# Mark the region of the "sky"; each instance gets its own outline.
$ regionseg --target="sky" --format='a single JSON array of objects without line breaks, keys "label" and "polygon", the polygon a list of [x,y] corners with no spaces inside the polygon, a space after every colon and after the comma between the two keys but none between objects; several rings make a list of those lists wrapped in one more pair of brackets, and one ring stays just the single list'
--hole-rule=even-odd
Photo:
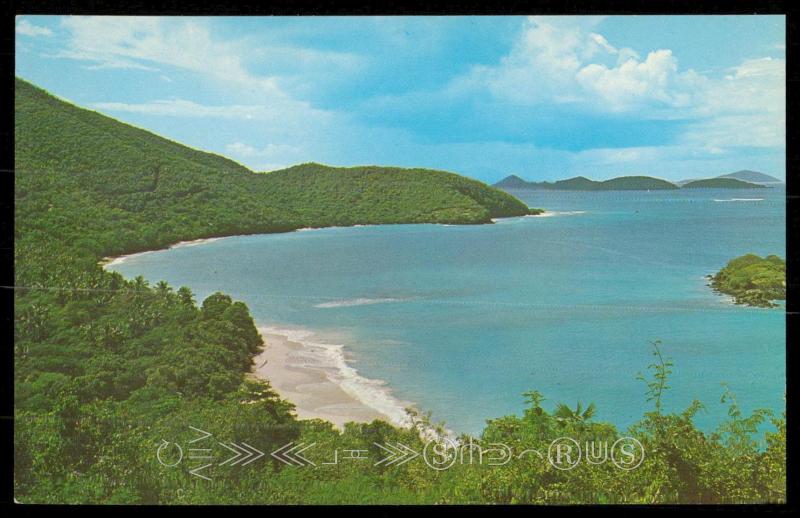
[{"label": "sky", "polygon": [[269,171],[308,161],[340,166],[387,165],[448,170],[493,183],[512,173],[529,180],[556,180],[580,175],[599,180],[622,175],[645,174],[677,181],[751,169],[785,179],[785,17],[777,16],[349,17],[98,17],[18,16],[16,20],[16,74],[57,96],[185,144],[232,158],[256,171]]}]

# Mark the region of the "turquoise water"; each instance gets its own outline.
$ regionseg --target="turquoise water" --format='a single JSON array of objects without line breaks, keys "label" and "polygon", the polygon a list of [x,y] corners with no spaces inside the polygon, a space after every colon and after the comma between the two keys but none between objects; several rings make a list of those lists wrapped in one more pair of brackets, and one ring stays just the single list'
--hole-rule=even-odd
[{"label": "turquoise water", "polygon": [[719,401],[726,381],[744,410],[762,407],[783,410],[785,387],[785,310],[737,307],[708,288],[704,276],[716,271],[730,259],[748,252],[785,256],[785,193],[782,189],[639,192],[538,192],[514,193],[530,205],[551,210],[547,217],[512,218],[480,226],[408,225],[321,229],[274,235],[243,236],[137,255],[110,267],[128,277],[141,275],[153,282],[164,279],[174,286],[188,285],[200,299],[219,289],[248,304],[259,325],[315,331],[317,339],[343,345],[352,364],[365,379],[384,380],[396,399],[413,402],[455,431],[479,433],[486,419],[523,411],[523,392],[536,389],[545,395],[547,404],[596,402],[598,418],[626,428],[650,408],[643,383],[635,378],[652,360],[649,341],[660,339],[674,369],[665,406],[680,411],[697,398],[707,405],[696,421],[705,429],[713,428],[728,411]]}]

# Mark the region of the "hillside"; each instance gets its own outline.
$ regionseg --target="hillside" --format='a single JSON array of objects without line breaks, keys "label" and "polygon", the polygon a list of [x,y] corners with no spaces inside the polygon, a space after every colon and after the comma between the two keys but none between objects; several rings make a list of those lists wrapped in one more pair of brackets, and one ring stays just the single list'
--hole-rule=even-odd
[{"label": "hillside", "polygon": [[422,169],[409,169],[369,166],[336,168],[314,163],[308,163],[262,174],[261,193],[295,213],[304,226],[347,225],[362,223],[484,223],[493,218],[524,215],[530,212],[527,206],[509,194],[476,181],[452,173]]},{"label": "hillside", "polygon": [[731,178],[718,178],[690,181],[680,187],[686,189],[701,188],[734,189],[741,189],[764,188],[766,187],[762,185],[746,182]]},{"label": "hillside", "polygon": [[[257,174],[226,158],[187,147],[88,110],[63,102],[19,78],[16,82],[16,165],[17,226],[24,245],[32,237],[52,239],[66,246],[78,245],[80,255],[118,254],[159,247],[181,240],[224,235],[284,231],[302,227],[378,223],[487,223],[492,218],[528,214],[528,207],[512,196],[474,180],[439,171],[377,167],[335,168],[310,163],[267,174]],[[25,232],[35,227],[37,234]]]},{"label": "hillside", "polygon": [[750,170],[741,170],[736,172],[718,176],[717,178],[731,178],[747,182],[767,184],[784,183],[780,180],[772,176],[759,172]]},{"label": "hillside", "polygon": [[528,182],[516,176],[512,175],[495,184],[495,187],[506,189],[525,189],[585,191],[608,191],[631,190],[653,190],[676,189],[676,185],[661,179],[645,176],[631,176],[619,177],[603,181],[594,181],[581,176],[554,182]]}]

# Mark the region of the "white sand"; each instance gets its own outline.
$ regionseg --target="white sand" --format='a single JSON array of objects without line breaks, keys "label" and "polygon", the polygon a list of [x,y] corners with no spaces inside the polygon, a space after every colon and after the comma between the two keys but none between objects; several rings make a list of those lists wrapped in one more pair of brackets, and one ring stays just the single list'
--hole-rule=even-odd
[{"label": "white sand", "polygon": [[[158,250],[150,250],[121,256],[113,257],[104,257],[99,264],[104,268],[122,263],[133,257],[154,252]],[[186,241],[181,241],[166,248],[168,249],[178,248],[180,247],[195,246],[215,241],[223,238],[216,237],[218,238],[208,238]]]},{"label": "white sand", "polygon": [[255,359],[254,375],[269,381],[272,387],[280,396],[296,405],[296,413],[300,419],[320,418],[331,422],[340,428],[347,422],[370,422],[376,419],[392,422],[393,418],[371,407],[349,394],[338,384],[332,380],[329,374],[330,367],[314,361],[307,346],[299,341],[293,341],[285,335],[277,334],[269,328],[258,328],[265,342],[265,347]]}]

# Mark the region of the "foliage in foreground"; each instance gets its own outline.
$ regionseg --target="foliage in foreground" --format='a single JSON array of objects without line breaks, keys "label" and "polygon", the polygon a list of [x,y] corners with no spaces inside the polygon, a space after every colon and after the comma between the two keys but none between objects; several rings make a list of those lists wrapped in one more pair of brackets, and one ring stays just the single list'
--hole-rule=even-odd
[{"label": "foliage in foreground", "polygon": [[[434,470],[436,456],[418,457],[396,465],[376,462],[388,455],[380,445],[403,445],[421,454],[431,447],[415,430],[398,429],[380,421],[364,424],[348,423],[342,431],[321,420],[297,421],[292,412],[292,405],[280,399],[265,382],[242,379],[236,388],[213,397],[201,394],[205,389],[176,391],[166,376],[148,375],[139,387],[117,397],[97,398],[97,390],[81,391],[85,382],[63,377],[60,388],[41,374],[38,378],[49,397],[22,404],[29,409],[16,413],[16,496],[20,501],[83,503],[327,503],[715,503],[780,502],[785,500],[786,419],[761,410],[744,417],[729,392],[722,397],[729,405],[729,419],[710,435],[697,430],[692,419],[702,406],[697,401],[681,413],[667,414],[660,411],[670,365],[658,356],[652,377],[645,380],[654,409],[623,434],[610,424],[593,422],[593,404],[584,409],[558,405],[552,413],[543,405],[544,397],[537,392],[527,392],[525,413],[489,420],[480,437],[461,436],[456,450],[448,450],[455,460],[448,469]],[[214,438],[194,446],[219,448],[219,443],[246,443],[268,454],[287,444],[314,445],[304,458],[312,464],[288,465],[267,455],[248,465],[218,466],[229,453],[214,458],[215,465],[200,473],[211,479],[207,481],[190,472],[207,462],[184,459],[181,465],[170,466],[175,456],[158,459],[159,446],[166,442],[183,444],[184,451],[208,431]],[[593,465],[584,460],[573,469],[563,470],[548,461],[554,439],[571,437],[588,452],[590,447],[608,448],[624,437],[634,437],[646,452],[640,465],[627,471],[608,460]],[[190,328],[208,320],[220,327],[233,306],[225,296],[214,295],[187,318]],[[508,448],[510,461],[491,464],[479,452],[497,451],[498,444]],[[760,443],[758,429],[768,419],[773,427]],[[255,330],[251,323],[242,323],[242,337]],[[145,336],[160,332],[163,324],[148,330]],[[355,459],[350,452],[362,452]]]},{"label": "foliage in foreground", "polygon": [[777,307],[773,300],[786,300],[786,286],[785,275],[786,265],[784,260],[774,255],[763,258],[754,254],[747,254],[729,261],[727,265],[711,278],[711,285],[716,291],[732,296],[736,304],[742,304],[760,307]]},{"label": "foliage in foreground", "polygon": [[[629,432],[644,444],[648,456],[637,470],[621,471],[607,463],[561,472],[533,454],[501,466],[462,464],[437,472],[418,459],[396,466],[375,465],[371,459],[327,464],[333,451],[362,450],[379,456],[379,443],[404,443],[418,452],[425,448],[417,433],[380,422],[347,425],[341,432],[323,421],[297,421],[291,404],[280,399],[266,382],[251,381],[246,375],[261,341],[246,305],[216,293],[197,306],[190,290],[123,278],[96,265],[101,256],[158,247],[183,239],[351,223],[415,221],[482,222],[506,205],[521,212],[528,209],[473,182],[436,174],[414,173],[402,189],[393,181],[410,173],[375,175],[372,168],[338,171],[338,179],[321,166],[257,175],[224,158],[192,150],[102,116],[66,104],[18,80],[16,112],[15,327],[15,497],[22,502],[95,503],[215,503],[728,502],[782,501],[785,497],[785,419],[759,412],[745,418],[732,406],[731,419],[717,434],[704,435],[691,423],[696,405],[679,415],[662,415],[659,405]],[[568,435],[580,441],[620,437],[612,425],[593,422],[590,409],[559,407],[551,413],[542,406],[542,395],[532,392],[524,415],[490,420],[479,440],[543,452],[554,437]],[[191,426],[212,433],[216,443],[248,443],[267,453],[289,443],[316,444],[308,456],[318,467],[288,466],[268,455],[248,465],[216,467],[211,481],[192,475],[185,463],[171,468],[160,463],[157,453],[164,442],[189,444],[198,434]],[[757,423],[770,418],[776,430],[765,435],[766,446],[755,443]],[[375,201],[381,188],[393,198],[392,212]],[[350,185],[346,193],[333,189],[344,182]],[[656,381],[651,394],[664,392]]]}]

